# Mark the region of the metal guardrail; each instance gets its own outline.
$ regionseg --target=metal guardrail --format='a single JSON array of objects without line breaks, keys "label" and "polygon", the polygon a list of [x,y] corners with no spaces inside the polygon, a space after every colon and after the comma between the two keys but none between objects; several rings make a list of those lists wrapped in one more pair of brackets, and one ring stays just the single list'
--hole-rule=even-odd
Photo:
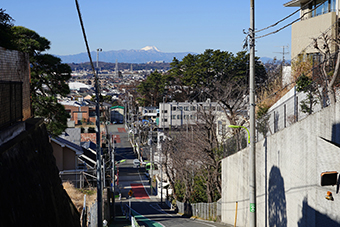
[{"label": "metal guardrail", "polygon": [[0,128],[8,127],[9,126],[15,122],[22,120],[23,116],[22,111],[22,87],[23,83],[21,82],[7,81],[0,81],[0,104],[2,111],[1,109],[0,120]]}]

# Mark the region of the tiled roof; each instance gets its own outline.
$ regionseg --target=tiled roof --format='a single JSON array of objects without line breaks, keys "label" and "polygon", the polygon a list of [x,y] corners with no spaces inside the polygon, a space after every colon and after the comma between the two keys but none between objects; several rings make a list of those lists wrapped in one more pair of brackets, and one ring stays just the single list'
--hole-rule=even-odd
[{"label": "tiled roof", "polygon": [[62,134],[62,135],[58,136],[64,139],[74,143],[80,146],[81,136],[81,129],[79,128],[67,128]]},{"label": "tiled roof", "polygon": [[60,137],[59,137],[52,138],[52,141],[54,141],[59,144],[64,145],[68,147],[76,152],[76,154],[81,155],[79,154],[83,153],[83,148],[78,145],[74,143]]}]

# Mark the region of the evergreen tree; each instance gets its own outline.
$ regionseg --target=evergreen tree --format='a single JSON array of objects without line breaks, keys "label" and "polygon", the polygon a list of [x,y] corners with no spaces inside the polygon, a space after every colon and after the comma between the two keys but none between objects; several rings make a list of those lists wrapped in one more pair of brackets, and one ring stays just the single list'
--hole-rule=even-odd
[{"label": "evergreen tree", "polygon": [[[49,132],[53,135],[60,135],[67,127],[67,119],[69,115],[63,106],[57,102],[57,96],[66,96],[70,91],[67,82],[71,76],[71,68],[66,64],[61,63],[61,59],[51,55],[41,53],[51,48],[50,47],[50,41],[43,37],[42,37],[34,31],[21,26],[7,26],[11,27],[5,31],[8,37],[11,37],[10,42],[0,44],[5,48],[18,50],[29,54],[31,73],[31,86],[32,108],[33,116],[44,118]],[[1,20],[8,24],[11,20],[10,16],[5,17]],[[0,14],[4,12],[0,10]]]}]

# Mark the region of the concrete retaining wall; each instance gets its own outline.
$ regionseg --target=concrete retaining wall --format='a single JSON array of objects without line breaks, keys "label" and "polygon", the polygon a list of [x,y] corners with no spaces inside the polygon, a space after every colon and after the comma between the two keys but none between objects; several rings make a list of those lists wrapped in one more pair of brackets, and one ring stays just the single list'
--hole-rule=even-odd
[{"label": "concrete retaining wall", "polygon": [[[256,145],[256,198],[257,226],[296,226],[300,227],[335,226],[340,226],[340,217],[337,212],[340,205],[340,194],[336,194],[337,186],[320,186],[320,174],[325,171],[340,171],[340,102],[326,108],[260,141]],[[248,148],[222,160],[222,222],[234,224],[235,219],[236,201],[238,201],[237,226],[248,226],[249,212],[249,197],[248,170],[249,163]],[[334,201],[325,200],[327,191],[333,192]]]}]

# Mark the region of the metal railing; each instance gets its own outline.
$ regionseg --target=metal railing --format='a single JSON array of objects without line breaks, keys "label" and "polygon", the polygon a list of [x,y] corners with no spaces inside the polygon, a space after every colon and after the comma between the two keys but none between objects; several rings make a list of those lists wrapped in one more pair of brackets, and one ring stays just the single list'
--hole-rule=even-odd
[{"label": "metal railing", "polygon": [[[308,113],[304,113],[301,109],[301,101],[307,98],[305,92],[296,92],[295,94],[288,98],[284,101],[269,110],[267,114],[268,118],[267,125],[267,136],[271,135],[307,117],[308,117]],[[257,141],[264,139],[264,135],[258,130],[256,130]],[[322,108],[320,102],[313,107],[313,113],[321,110]]]},{"label": "metal railing", "polygon": [[221,200],[217,201],[219,202],[209,203],[184,203],[177,201],[176,202],[177,208],[179,213],[183,213],[183,214],[196,217],[201,218],[206,220],[221,221]]},{"label": "metal railing", "polygon": [[2,111],[1,109],[0,116],[0,128],[8,127],[9,126],[15,122],[22,120],[23,116],[22,111],[22,82],[4,81],[0,81],[0,104]]}]

